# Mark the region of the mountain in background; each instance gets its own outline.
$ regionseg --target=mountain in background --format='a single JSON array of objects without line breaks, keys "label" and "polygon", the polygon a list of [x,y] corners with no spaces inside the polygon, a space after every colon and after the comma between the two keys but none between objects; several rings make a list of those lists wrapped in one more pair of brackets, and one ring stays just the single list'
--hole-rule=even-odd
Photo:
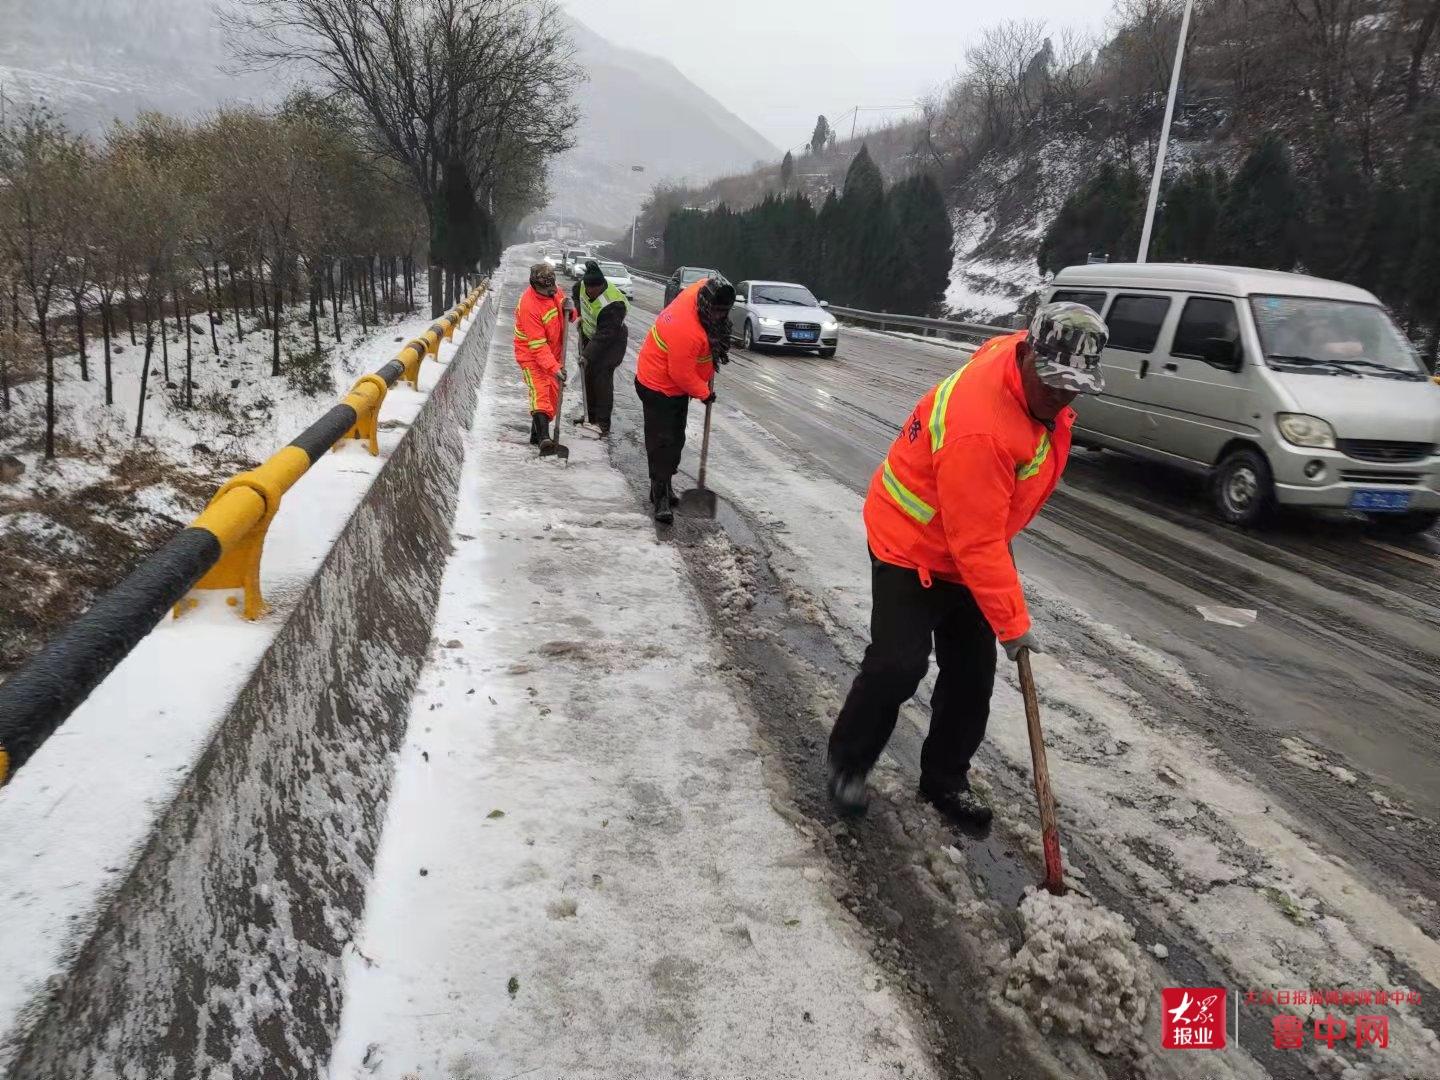
[{"label": "mountain in background", "polygon": [[[748,168],[760,160],[779,159],[780,150],[661,58],[615,45],[568,16],[578,62],[590,78],[576,90],[576,103],[580,112],[575,148],[553,161],[550,172],[551,200],[546,215],[573,218],[619,229],[628,223],[654,184],[667,180],[684,180],[694,183]],[[644,172],[631,171],[634,165],[644,166]]]},{"label": "mountain in background", "polygon": [[[275,101],[284,96],[286,80],[273,73],[230,75],[222,70],[229,58],[224,34],[209,0],[0,0],[0,89],[7,110],[42,100],[74,129],[98,135],[116,118],[128,120],[147,108],[188,117],[232,100]],[[551,163],[548,213],[618,229],[627,223],[653,185],[666,179],[699,182],[780,156],[773,145],[662,59],[613,45],[567,15],[580,63],[590,76],[575,92],[579,117],[576,148]]]},{"label": "mountain in background", "polygon": [[7,100],[6,109],[42,100],[74,129],[97,135],[115,118],[128,120],[146,109],[189,117],[231,100],[276,100],[284,94],[284,80],[273,74],[226,75],[221,66],[229,59],[224,36],[209,0],[0,0],[0,91]]}]

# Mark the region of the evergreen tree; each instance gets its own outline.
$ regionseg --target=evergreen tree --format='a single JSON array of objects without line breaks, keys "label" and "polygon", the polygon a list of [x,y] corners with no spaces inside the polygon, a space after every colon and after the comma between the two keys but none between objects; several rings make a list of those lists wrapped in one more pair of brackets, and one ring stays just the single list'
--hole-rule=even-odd
[{"label": "evergreen tree", "polygon": [[888,304],[896,276],[901,272],[903,257],[900,237],[885,197],[883,176],[863,144],[848,169],[840,205],[840,232],[836,239],[837,257],[833,265],[837,276],[835,292],[841,303],[849,306],[882,308]]},{"label": "evergreen tree", "polygon": [[893,310],[924,314],[930,311],[943,297],[953,261],[953,232],[947,207],[940,189],[933,177],[928,174],[913,176],[895,185],[888,196],[898,231],[905,262],[896,277],[891,301]]},{"label": "evergreen tree", "polygon": [[1280,138],[1272,134],[1262,138],[1247,156],[1231,185],[1225,201],[1221,233],[1224,257],[1235,264],[1262,268],[1291,270],[1298,262],[1303,201],[1289,149]]},{"label": "evergreen tree", "polygon": [[789,189],[794,178],[795,166],[792,152],[787,150],[782,160],[780,171],[782,192],[788,193]]},{"label": "evergreen tree", "polygon": [[1163,202],[1158,212],[1152,257],[1155,261],[1212,262],[1219,258],[1219,227],[1224,188],[1224,174],[1197,166],[1177,177],[1166,190]]},{"label": "evergreen tree", "polygon": [[1346,143],[1339,133],[1332,131],[1326,141],[1308,201],[1311,210],[1303,232],[1304,244],[1301,253],[1308,271],[1322,277],[1351,280],[1365,258],[1360,248],[1367,214],[1374,209],[1366,183]]},{"label": "evergreen tree", "polygon": [[1042,238],[1037,259],[1041,272],[1052,273],[1066,266],[1085,263],[1087,255],[1104,253],[1120,261],[1132,260],[1137,250],[1144,209],[1144,194],[1139,176],[1133,168],[1106,161],[1091,181],[1067,199],[1056,218]]},{"label": "evergreen tree", "polygon": [[831,129],[827,119],[824,115],[820,115],[817,119],[809,145],[812,153],[818,155],[824,150],[831,136]]}]

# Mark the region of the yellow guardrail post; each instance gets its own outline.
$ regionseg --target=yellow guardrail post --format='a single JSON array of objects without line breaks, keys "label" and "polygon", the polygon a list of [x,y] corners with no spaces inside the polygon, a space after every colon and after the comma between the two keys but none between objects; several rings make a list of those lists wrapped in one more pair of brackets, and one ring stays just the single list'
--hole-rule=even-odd
[{"label": "yellow guardrail post", "polygon": [[379,456],[378,438],[379,413],[389,389],[384,379],[376,374],[368,374],[359,379],[349,393],[342,399],[342,403],[355,408],[356,422],[334,447],[337,451],[345,440],[356,439],[367,441],[370,456]]},{"label": "yellow guardrail post", "polygon": [[[268,528],[279,508],[283,494],[308,470],[312,461],[304,449],[291,445],[282,449],[256,469],[236,476],[222,486],[192,526],[210,530],[221,541],[222,555],[216,563],[195,585],[194,589],[239,589],[243,591],[242,615],[251,622],[261,617],[267,609],[260,588],[260,561]],[[197,604],[193,597],[188,597],[174,608],[176,617]],[[228,602],[233,606],[238,602],[232,597]]]}]

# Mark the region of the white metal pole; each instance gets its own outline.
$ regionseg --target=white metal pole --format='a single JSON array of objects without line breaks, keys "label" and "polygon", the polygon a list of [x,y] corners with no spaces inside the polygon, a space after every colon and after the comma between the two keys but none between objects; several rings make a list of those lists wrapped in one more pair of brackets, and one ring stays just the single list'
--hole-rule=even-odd
[{"label": "white metal pole", "polygon": [[630,254],[632,261],[635,257],[636,245],[636,237],[638,233],[638,223],[639,219],[637,214],[634,220],[632,227],[632,240]]},{"label": "white metal pole", "polygon": [[1161,130],[1156,162],[1151,182],[1148,202],[1137,259],[1138,264],[1147,262],[1154,221],[1163,174],[1167,148],[1185,50],[1193,4],[1193,0],[1186,0],[1178,39],[1167,101]]}]

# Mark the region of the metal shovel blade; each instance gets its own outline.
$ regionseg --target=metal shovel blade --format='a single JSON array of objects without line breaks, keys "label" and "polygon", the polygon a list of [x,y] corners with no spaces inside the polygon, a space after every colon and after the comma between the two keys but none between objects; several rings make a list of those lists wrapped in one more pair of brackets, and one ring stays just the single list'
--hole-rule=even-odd
[{"label": "metal shovel blade", "polygon": [[539,456],[544,457],[555,457],[561,460],[568,460],[570,456],[570,448],[552,439],[549,441],[541,444],[539,451]]},{"label": "metal shovel blade", "polygon": [[717,511],[717,497],[714,491],[703,488],[694,488],[680,494],[677,508],[684,516],[715,519]]}]

